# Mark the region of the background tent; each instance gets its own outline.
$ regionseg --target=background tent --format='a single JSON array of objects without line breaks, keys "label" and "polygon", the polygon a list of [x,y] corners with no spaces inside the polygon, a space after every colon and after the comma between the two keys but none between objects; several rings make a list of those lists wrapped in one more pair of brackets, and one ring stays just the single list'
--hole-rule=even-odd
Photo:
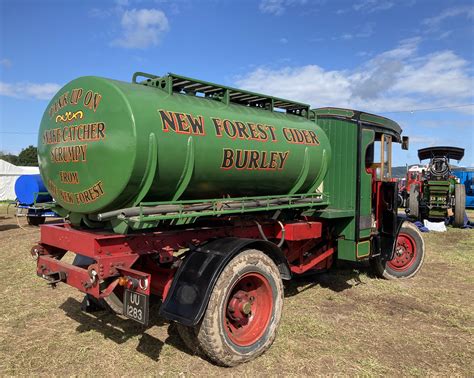
[{"label": "background tent", "polygon": [[0,159],[0,201],[10,200],[14,200],[16,197],[14,189],[15,183],[17,179],[20,175],[31,174],[39,174],[39,167],[30,167],[16,166],[12,164]]}]

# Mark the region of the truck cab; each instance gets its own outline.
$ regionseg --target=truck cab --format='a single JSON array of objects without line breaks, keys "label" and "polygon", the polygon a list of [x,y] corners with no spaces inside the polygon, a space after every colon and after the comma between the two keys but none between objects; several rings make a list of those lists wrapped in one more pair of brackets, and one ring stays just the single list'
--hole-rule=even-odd
[{"label": "truck cab", "polygon": [[415,264],[413,252],[402,257],[407,271],[403,272],[404,264],[400,261],[396,270],[392,268],[388,274],[385,268],[396,257],[397,241],[402,225],[409,226],[398,214],[397,200],[398,190],[397,182],[392,177],[392,151],[394,143],[400,143],[403,149],[408,149],[409,138],[401,135],[402,129],[395,121],[379,116],[354,110],[337,108],[322,108],[313,110],[316,121],[323,129],[329,137],[333,155],[324,184],[324,190],[330,192],[330,206],[318,214],[325,219],[340,219],[337,223],[338,259],[355,261],[368,258],[377,264],[382,275],[391,274],[397,276],[404,274],[410,275]]}]

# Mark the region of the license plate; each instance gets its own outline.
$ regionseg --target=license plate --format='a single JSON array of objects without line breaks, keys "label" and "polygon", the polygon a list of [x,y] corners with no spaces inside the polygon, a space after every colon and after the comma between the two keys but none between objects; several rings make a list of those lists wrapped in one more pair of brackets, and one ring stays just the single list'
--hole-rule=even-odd
[{"label": "license plate", "polygon": [[124,290],[123,313],[124,315],[129,318],[145,325],[149,324],[148,323],[149,309],[149,296],[139,293],[137,293],[126,289]]}]

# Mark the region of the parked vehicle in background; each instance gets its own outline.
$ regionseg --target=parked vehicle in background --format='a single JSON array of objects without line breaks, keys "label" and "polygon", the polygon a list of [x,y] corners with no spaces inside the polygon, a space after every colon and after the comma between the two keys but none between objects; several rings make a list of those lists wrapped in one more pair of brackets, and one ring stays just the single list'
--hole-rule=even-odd
[{"label": "parked vehicle in background", "polygon": [[409,193],[407,214],[413,218],[421,220],[426,219],[442,221],[450,217],[454,217],[453,225],[457,227],[462,227],[464,223],[465,204],[466,198],[464,185],[460,184],[451,171],[450,162],[451,159],[460,161],[464,155],[464,149],[455,147],[449,147],[441,146],[439,147],[431,147],[418,150],[418,156],[420,160],[425,160],[429,159],[429,163],[420,180],[417,178],[411,184]]},{"label": "parked vehicle in background", "polygon": [[17,217],[26,217],[27,221],[29,225],[38,226],[45,222],[46,218],[59,216],[55,212],[51,210],[51,205],[52,197],[48,192],[39,174],[34,175],[22,175],[15,181],[15,189],[16,199],[15,204]]},{"label": "parked vehicle in background", "polygon": [[424,172],[427,166],[419,165],[413,165],[407,169],[406,177],[399,181],[399,207],[404,207],[405,209],[408,205],[408,201],[410,190],[413,185],[417,185],[422,186]]},{"label": "parked vehicle in background", "polygon": [[466,208],[474,208],[474,168],[455,168],[452,173],[459,179],[460,183],[465,186],[466,198]]}]

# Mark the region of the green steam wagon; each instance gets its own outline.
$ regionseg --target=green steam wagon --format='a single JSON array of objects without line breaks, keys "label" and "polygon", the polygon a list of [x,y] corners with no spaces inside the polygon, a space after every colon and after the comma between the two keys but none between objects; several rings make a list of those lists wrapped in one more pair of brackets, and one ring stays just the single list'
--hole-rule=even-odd
[{"label": "green steam wagon", "polygon": [[422,179],[414,181],[410,188],[409,205],[407,213],[413,218],[421,220],[428,219],[439,221],[444,221],[452,216],[454,227],[464,227],[465,206],[466,202],[465,186],[458,182],[457,178],[452,172],[450,164],[450,159],[454,159],[460,161],[464,155],[464,149],[458,147],[438,146],[436,147],[429,147],[418,150],[418,156],[420,161],[430,159],[426,169],[423,173]]},{"label": "green steam wagon", "polygon": [[[397,217],[397,185],[391,178],[392,143],[409,144],[398,125],[389,119],[357,111],[337,108],[310,109],[309,105],[171,74],[161,77],[137,72],[130,83],[95,77],[82,77],[71,82],[61,89],[48,106],[41,123],[38,150],[41,174],[56,203],[55,211],[66,218],[66,224],[41,226],[41,241],[31,249],[37,261],[37,274],[54,286],[63,281],[86,294],[84,305],[87,311],[100,304],[143,324],[149,324],[150,297],[161,298],[160,315],[177,323],[179,333],[189,347],[221,365],[231,366],[253,359],[269,348],[275,338],[283,303],[283,280],[329,269],[336,259],[352,261],[369,260],[378,275],[390,279],[413,277],[419,270],[424,259],[424,244],[417,229]],[[68,250],[77,254],[73,265],[61,260]]]}]

